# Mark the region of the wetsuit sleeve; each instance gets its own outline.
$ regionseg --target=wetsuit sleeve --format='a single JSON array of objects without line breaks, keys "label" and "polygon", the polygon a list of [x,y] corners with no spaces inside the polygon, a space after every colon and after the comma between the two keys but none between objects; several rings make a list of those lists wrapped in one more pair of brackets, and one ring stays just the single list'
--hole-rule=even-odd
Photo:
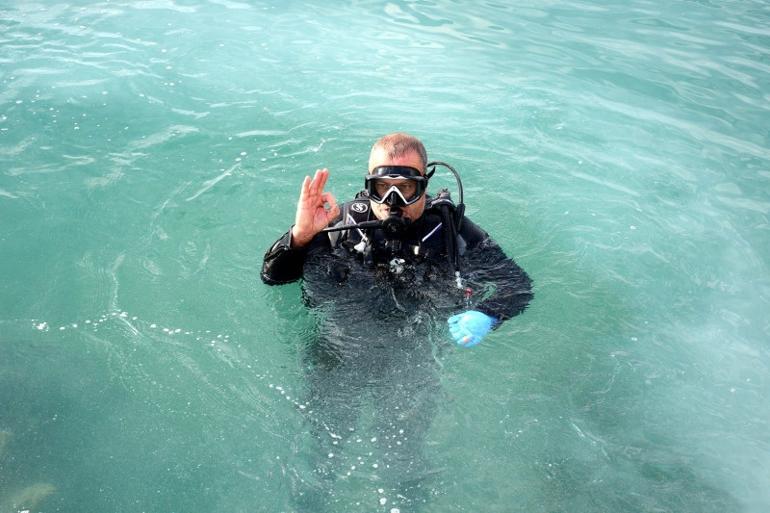
[{"label": "wetsuit sleeve", "polygon": [[328,251],[331,246],[328,234],[322,232],[316,235],[307,245],[300,248],[292,247],[291,242],[291,228],[277,240],[264,255],[261,276],[263,283],[270,285],[277,285],[290,283],[302,278],[305,261],[309,253],[315,251]]},{"label": "wetsuit sleeve", "polygon": [[490,284],[493,289],[491,295],[478,304],[475,309],[503,321],[523,312],[533,297],[531,280],[525,271],[503,252],[502,248],[485,232],[466,218],[461,234],[468,245],[465,257],[466,274],[476,283]]},{"label": "wetsuit sleeve", "polygon": [[289,230],[276,241],[264,255],[261,276],[263,283],[270,285],[275,285],[289,283],[297,280],[302,277],[304,263],[307,252],[306,247],[300,248],[293,248],[291,245],[291,230]]}]

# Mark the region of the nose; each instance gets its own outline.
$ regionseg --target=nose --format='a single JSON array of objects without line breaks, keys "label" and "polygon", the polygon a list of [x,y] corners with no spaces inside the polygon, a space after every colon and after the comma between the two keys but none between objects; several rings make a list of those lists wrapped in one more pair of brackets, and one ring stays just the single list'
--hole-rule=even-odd
[{"label": "nose", "polygon": [[393,190],[386,198],[384,203],[392,209],[399,208],[404,205],[399,195]]}]

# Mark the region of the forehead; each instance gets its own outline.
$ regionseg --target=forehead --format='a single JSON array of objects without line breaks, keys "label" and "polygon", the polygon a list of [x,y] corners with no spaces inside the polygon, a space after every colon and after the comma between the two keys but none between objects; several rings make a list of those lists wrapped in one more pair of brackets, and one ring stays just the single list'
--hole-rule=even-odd
[{"label": "forehead", "polygon": [[377,147],[372,150],[369,161],[369,171],[378,166],[393,165],[409,166],[421,170],[423,170],[421,158],[417,152],[409,152],[403,155],[392,158],[388,156],[388,151],[380,147]]}]

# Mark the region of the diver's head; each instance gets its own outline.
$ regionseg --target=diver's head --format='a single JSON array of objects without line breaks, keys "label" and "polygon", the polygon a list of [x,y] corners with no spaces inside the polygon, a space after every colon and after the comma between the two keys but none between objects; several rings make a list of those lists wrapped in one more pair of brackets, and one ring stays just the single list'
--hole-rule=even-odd
[{"label": "diver's head", "polygon": [[403,133],[395,133],[384,136],[375,143],[370,154],[366,186],[370,196],[372,210],[378,219],[384,220],[393,215],[397,215],[414,222],[423,214],[425,208],[427,179],[425,175],[427,156],[424,146],[416,137]]}]

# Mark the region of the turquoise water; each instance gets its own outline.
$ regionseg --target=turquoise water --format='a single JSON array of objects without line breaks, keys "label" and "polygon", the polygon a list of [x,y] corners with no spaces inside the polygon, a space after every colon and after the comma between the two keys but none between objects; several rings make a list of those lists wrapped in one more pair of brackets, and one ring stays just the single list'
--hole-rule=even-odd
[{"label": "turquoise water", "polygon": [[[770,29],[770,6],[765,2],[485,2],[470,6],[450,1],[325,3],[149,0],[85,4],[3,2],[0,14],[0,511],[289,512],[308,488],[329,495],[336,511],[513,512],[764,512],[770,510],[770,321]],[[360,465],[351,475],[320,482],[313,472],[315,443],[298,408],[304,389],[302,355],[314,328],[296,285],[268,288],[257,278],[264,250],[290,225],[300,181],[317,167],[331,168],[330,190],[343,199],[359,190],[369,148],[377,136],[401,129],[423,138],[430,156],[456,165],[464,179],[468,211],[535,280],[535,300],[523,315],[507,322],[474,350],[459,350],[437,337],[441,392],[423,448],[430,467],[422,501],[408,504],[395,493],[370,430],[378,408],[371,403],[356,427],[359,438],[335,456]]]}]

